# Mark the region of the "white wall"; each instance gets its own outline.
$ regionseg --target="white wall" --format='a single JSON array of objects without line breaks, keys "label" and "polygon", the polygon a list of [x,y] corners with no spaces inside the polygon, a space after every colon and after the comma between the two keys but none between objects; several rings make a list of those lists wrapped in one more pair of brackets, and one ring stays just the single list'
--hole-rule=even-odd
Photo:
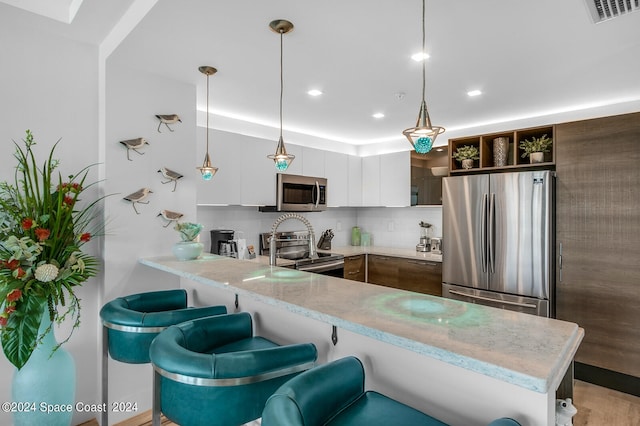
[{"label": "white wall", "polygon": [[[0,74],[0,152],[0,180],[13,182],[15,166],[13,139],[19,142],[24,137],[26,128],[32,130],[37,144],[36,151],[42,161],[55,142],[61,138],[56,153],[61,162],[60,170],[63,176],[76,172],[83,167],[98,161],[98,93],[97,84],[98,56],[97,47],[42,33],[38,28],[29,27],[0,15]],[[85,283],[78,293],[81,300],[82,322],[69,342],[63,347],[71,352],[76,362],[77,372],[77,386],[76,391],[78,400],[92,402],[97,398],[98,367],[96,334],[99,291],[102,284],[100,278],[96,277]],[[0,386],[0,401],[11,401],[11,378],[15,368],[0,354],[0,376],[5,377]],[[84,247],[93,254],[100,255],[99,241],[95,240]],[[0,411],[0,424],[11,424],[11,415]],[[86,420],[94,415],[74,416],[74,423]],[[97,180],[97,170],[92,170],[88,181]]]},{"label": "white wall", "polygon": [[[183,213],[183,221],[196,221],[195,181],[199,178],[196,155],[196,87],[153,75],[141,74],[119,63],[117,53],[107,60],[106,85],[106,169],[105,194],[116,194],[106,200],[107,227],[109,234],[105,239],[105,252],[104,302],[123,295],[169,288],[178,288],[179,282],[166,274],[154,273],[136,262],[141,257],[171,255],[171,245],[180,240],[179,234],[158,215],[161,210],[166,209]],[[109,367],[109,401],[136,402],[140,412],[151,408],[151,366],[128,365],[110,360]],[[138,204],[136,213],[131,204],[122,198],[144,187],[149,187],[152,191],[147,200],[149,204]],[[143,137],[150,143],[141,150],[143,156],[131,151],[128,162],[125,148],[118,141]],[[154,114],[167,114],[178,113],[183,121],[172,126],[175,132],[171,132],[163,125],[157,132],[158,122]],[[174,193],[172,184],[162,184],[163,178],[158,171],[163,165],[184,175],[178,182]],[[110,413],[110,424],[131,417],[132,413]]]}]

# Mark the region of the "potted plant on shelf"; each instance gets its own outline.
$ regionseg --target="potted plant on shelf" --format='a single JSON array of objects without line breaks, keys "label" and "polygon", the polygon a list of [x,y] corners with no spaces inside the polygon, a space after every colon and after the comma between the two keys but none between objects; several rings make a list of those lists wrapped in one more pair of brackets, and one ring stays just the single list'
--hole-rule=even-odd
[{"label": "potted plant on shelf", "polygon": [[519,148],[524,151],[521,156],[523,158],[529,157],[531,164],[544,162],[544,153],[549,152],[549,149],[553,141],[545,134],[541,137],[537,137],[533,136],[531,140],[526,139],[520,142]]},{"label": "potted plant on shelf", "polygon": [[458,147],[452,155],[455,160],[460,161],[463,169],[469,169],[473,168],[473,161],[479,159],[479,151],[477,147],[472,145],[463,145],[465,146]]},{"label": "potted plant on shelf", "polygon": [[197,223],[186,222],[184,223],[176,223],[174,229],[178,231],[180,235],[181,241],[174,244],[172,251],[179,260],[192,260],[198,258],[202,253],[204,245],[198,241],[198,237],[203,227],[202,225]]},{"label": "potted plant on shelf", "polygon": [[[81,200],[87,188],[94,184],[85,184],[90,165],[64,180],[60,173],[54,173],[60,162],[53,157],[57,142],[43,163],[37,161],[32,148],[36,144],[31,132],[27,130],[23,148],[15,141],[17,164],[14,183],[0,182],[0,339],[5,356],[17,369],[13,376],[12,394],[15,401],[47,401],[51,403],[72,404],[75,400],[75,364],[70,354],[61,347],[80,324],[80,301],[74,289],[98,273],[98,258],[82,252],[82,246],[104,230],[97,204],[103,197],[93,201]],[[63,419],[35,410],[14,413],[14,424],[70,424],[72,412],[58,413]],[[55,339],[52,324],[71,320],[70,332],[59,344]]]}]

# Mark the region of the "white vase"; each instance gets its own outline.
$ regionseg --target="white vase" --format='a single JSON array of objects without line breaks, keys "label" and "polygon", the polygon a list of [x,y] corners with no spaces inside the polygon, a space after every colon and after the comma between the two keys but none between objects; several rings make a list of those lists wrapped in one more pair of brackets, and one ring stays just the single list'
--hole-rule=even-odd
[{"label": "white vase", "polygon": [[544,161],[544,153],[542,152],[534,152],[530,154],[530,164],[539,163],[545,162]]},{"label": "white vase", "polygon": [[15,369],[12,385],[12,399],[16,405],[16,410],[13,414],[14,426],[70,426],[75,408],[76,369],[74,359],[62,346],[52,352],[57,343],[49,317],[48,310],[45,303],[43,318],[38,332],[39,336],[49,327],[49,332],[45,335],[24,366],[19,370]]},{"label": "white vase", "polygon": [[471,169],[473,168],[474,160],[470,159],[463,159],[462,162],[462,168],[465,169]]},{"label": "white vase", "polygon": [[202,253],[204,247],[202,243],[194,241],[181,241],[174,244],[172,248],[173,254],[180,260],[193,260],[198,258]]}]

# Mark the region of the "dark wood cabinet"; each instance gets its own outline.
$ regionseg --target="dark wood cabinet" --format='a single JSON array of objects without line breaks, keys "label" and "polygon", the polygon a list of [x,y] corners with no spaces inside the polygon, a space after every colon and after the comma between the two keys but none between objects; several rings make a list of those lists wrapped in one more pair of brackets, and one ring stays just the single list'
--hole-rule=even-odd
[{"label": "dark wood cabinet", "polygon": [[367,269],[368,267],[367,282],[369,283],[383,285],[397,288],[398,282],[399,281],[398,276],[399,268],[398,259],[394,257],[370,254],[367,257]]},{"label": "dark wood cabinet", "polygon": [[558,267],[556,289],[556,318],[574,322],[585,329],[585,336],[574,359],[578,362],[640,378],[640,224],[640,113],[635,113],[556,125],[556,140],[557,202],[556,206]]},{"label": "dark wood cabinet", "polygon": [[436,262],[418,259],[411,259],[388,256],[376,255],[368,255],[368,271],[367,282],[370,283],[416,292],[438,296],[442,296],[442,266],[440,262]]},{"label": "dark wood cabinet", "polygon": [[366,262],[365,255],[356,255],[354,256],[348,256],[344,258],[344,273],[343,278],[358,281],[365,282],[365,272]]},{"label": "dark wood cabinet", "polygon": [[398,287],[406,290],[438,296],[442,296],[442,263],[423,260],[400,259],[399,266],[399,274]]}]

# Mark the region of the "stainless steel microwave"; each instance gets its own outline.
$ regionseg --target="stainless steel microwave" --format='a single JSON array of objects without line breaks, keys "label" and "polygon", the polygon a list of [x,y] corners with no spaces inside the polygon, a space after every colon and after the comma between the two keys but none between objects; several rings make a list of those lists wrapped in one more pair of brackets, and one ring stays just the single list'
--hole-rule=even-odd
[{"label": "stainless steel microwave", "polygon": [[276,201],[276,211],[304,212],[321,211],[325,210],[327,206],[327,178],[314,177],[277,173]]}]

